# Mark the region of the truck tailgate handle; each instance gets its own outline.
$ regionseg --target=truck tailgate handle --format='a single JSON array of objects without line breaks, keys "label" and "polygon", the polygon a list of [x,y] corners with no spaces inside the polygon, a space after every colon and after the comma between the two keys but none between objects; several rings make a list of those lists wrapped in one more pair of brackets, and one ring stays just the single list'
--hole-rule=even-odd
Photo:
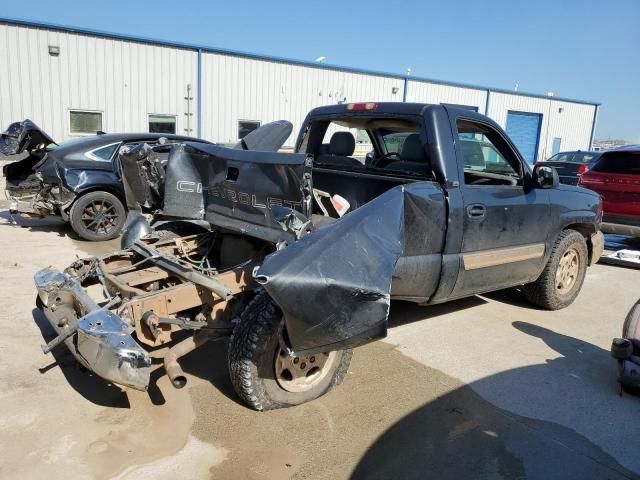
[{"label": "truck tailgate handle", "polygon": [[485,205],[481,204],[472,204],[466,207],[467,216],[471,219],[476,220],[480,220],[484,218],[486,214],[486,209]]}]

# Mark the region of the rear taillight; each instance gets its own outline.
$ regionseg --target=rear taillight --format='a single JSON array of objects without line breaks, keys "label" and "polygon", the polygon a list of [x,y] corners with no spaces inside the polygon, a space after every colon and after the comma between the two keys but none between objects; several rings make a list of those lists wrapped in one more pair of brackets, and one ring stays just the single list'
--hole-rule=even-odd
[{"label": "rear taillight", "polygon": [[577,175],[581,175],[587,172],[589,169],[588,165],[584,164],[579,166],[577,171]]},{"label": "rear taillight", "polygon": [[346,105],[347,110],[352,111],[372,111],[377,109],[378,105],[377,103],[369,102],[367,103],[351,103]]}]

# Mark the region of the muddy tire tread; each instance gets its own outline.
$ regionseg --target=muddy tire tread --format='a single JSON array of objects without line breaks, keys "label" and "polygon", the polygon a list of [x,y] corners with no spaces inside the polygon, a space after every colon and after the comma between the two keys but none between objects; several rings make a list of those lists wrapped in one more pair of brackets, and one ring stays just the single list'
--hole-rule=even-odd
[{"label": "muddy tire tread", "polygon": [[[543,271],[537,280],[524,286],[523,291],[526,298],[530,303],[547,310],[558,310],[564,308],[572,303],[580,291],[584,278],[588,253],[586,242],[581,233],[571,229],[568,229],[561,232],[556,240],[551,253]],[[559,252],[565,251],[568,247],[576,242],[581,245],[582,254],[580,259],[581,263],[581,269],[578,288],[566,299],[560,299],[556,292],[555,278]]]},{"label": "muddy tire tread", "polygon": [[[242,400],[253,409],[260,411],[265,411],[292,406],[287,403],[275,401],[268,396],[263,382],[259,375],[258,364],[264,355],[272,355],[272,352],[265,351],[267,341],[272,335],[276,335],[281,315],[278,307],[266,292],[261,290],[242,313],[240,321],[234,330],[229,345],[228,361],[230,377],[235,390]],[[329,385],[320,395],[341,383],[347,374],[352,355],[352,350],[344,350],[339,364]]]}]

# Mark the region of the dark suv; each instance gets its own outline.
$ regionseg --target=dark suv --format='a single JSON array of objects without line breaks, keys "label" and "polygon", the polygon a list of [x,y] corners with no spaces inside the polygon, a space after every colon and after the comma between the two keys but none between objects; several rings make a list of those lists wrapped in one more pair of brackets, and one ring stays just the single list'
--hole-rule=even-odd
[{"label": "dark suv", "polygon": [[602,226],[603,232],[640,237],[640,145],[630,145],[601,153],[599,161],[593,165],[590,170],[581,175],[578,185],[595,191],[601,195],[603,202],[604,216]]}]

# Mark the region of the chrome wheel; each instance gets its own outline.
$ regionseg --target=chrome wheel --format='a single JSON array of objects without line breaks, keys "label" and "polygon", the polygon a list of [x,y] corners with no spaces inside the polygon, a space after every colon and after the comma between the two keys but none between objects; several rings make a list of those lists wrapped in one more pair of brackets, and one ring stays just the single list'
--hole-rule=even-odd
[{"label": "chrome wheel", "polygon": [[580,269],[580,256],[576,249],[570,247],[563,255],[558,264],[555,280],[557,291],[561,294],[566,294],[572,289],[576,282]]},{"label": "chrome wheel", "polygon": [[275,356],[275,375],[277,383],[285,390],[291,392],[304,392],[310,390],[325,378],[331,371],[334,363],[337,357],[337,352],[320,353],[307,356],[290,356],[279,347]]}]

